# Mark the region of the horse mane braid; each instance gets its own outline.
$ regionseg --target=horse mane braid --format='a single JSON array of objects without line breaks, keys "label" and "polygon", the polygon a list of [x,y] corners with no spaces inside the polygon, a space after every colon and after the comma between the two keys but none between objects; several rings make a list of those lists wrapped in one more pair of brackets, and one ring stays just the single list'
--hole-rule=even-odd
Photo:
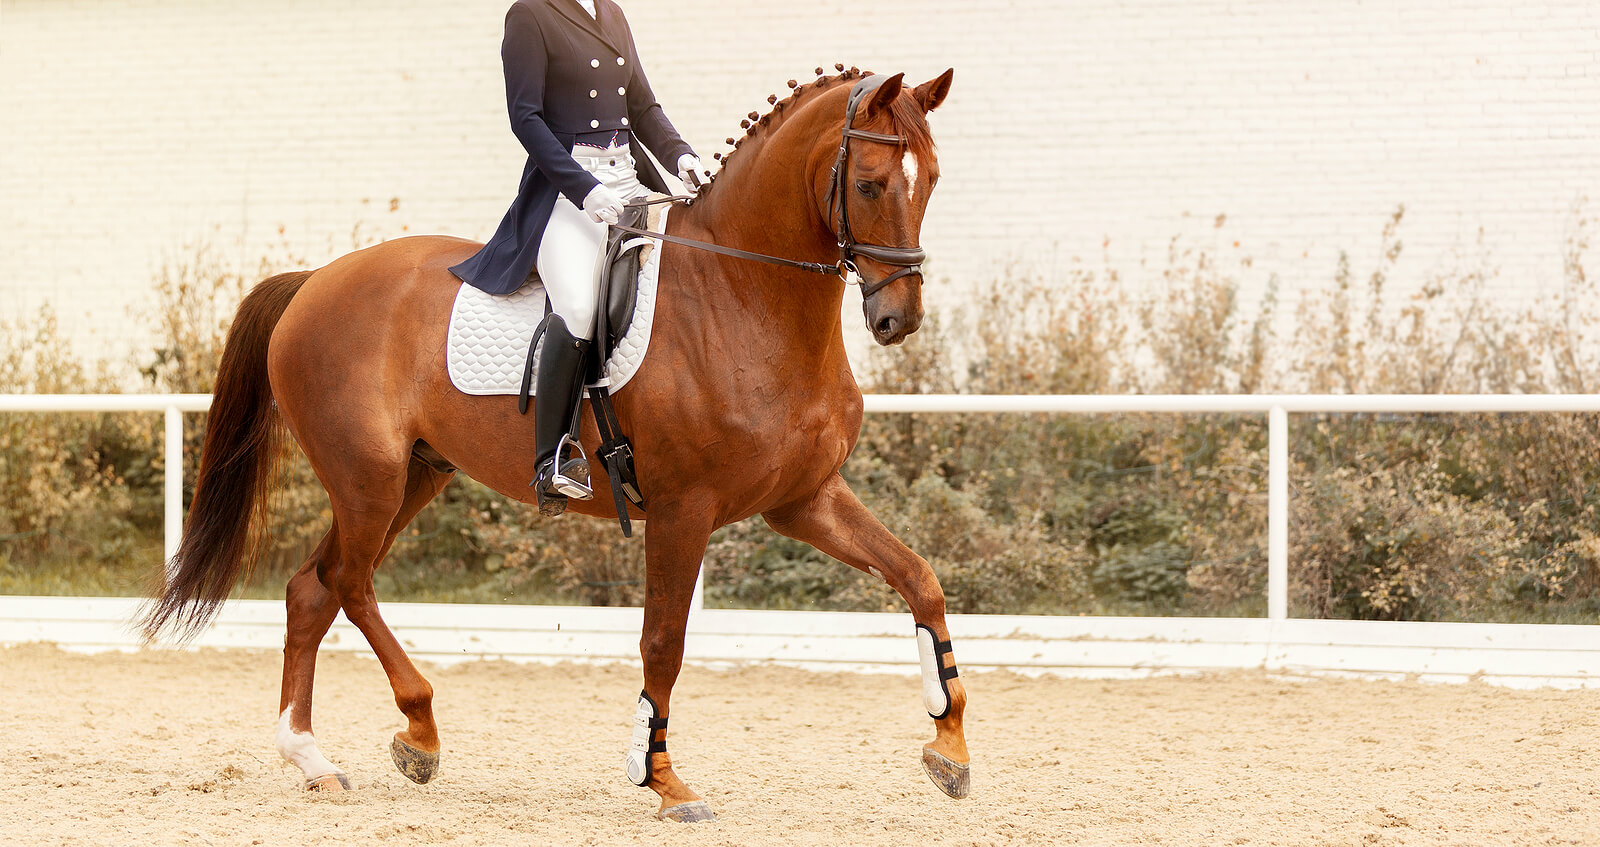
[{"label": "horse mane braid", "polygon": [[[785,111],[844,84],[852,84],[860,79],[871,76],[872,72],[837,64],[838,74],[826,75],[820,66],[815,71],[818,77],[813,83],[800,83],[793,79],[787,80],[791,95],[780,100],[774,94],[766,98],[770,108],[765,114],[751,112],[740,121],[744,134],[726,140],[737,152],[746,143],[761,139],[781,125]],[[908,150],[921,158],[931,155],[934,147],[931,131],[922,112],[908,97],[895,98],[890,108],[890,119],[897,133],[905,139]],[[715,156],[721,164],[718,175],[733,158],[733,152]],[[713,191],[717,183],[714,179],[702,192]]]}]

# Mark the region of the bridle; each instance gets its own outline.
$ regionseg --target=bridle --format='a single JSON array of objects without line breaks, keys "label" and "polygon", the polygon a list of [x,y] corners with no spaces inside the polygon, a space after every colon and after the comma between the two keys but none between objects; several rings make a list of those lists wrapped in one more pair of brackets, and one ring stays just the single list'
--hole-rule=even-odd
[{"label": "bridle", "polygon": [[[848,168],[851,138],[900,146],[906,142],[904,136],[876,133],[855,129],[853,125],[860,102],[879,88],[889,77],[879,74],[863,78],[852,89],[847,104],[841,144],[831,172],[828,206],[831,213],[837,203],[835,230],[840,253],[839,272],[844,279],[849,272],[863,280],[862,293],[865,299],[896,280],[909,275],[921,273],[921,264],[927,257],[922,247],[893,247],[856,242],[853,237],[848,214]],[[857,253],[881,263],[896,266],[900,269],[869,285],[861,275],[855,260]]]},{"label": "bridle", "polygon": [[[897,247],[862,243],[854,240],[849,220],[847,186],[851,139],[898,145],[905,143],[905,136],[876,133],[855,129],[853,125],[860,102],[880,87],[889,78],[880,74],[863,78],[853,87],[848,100],[840,147],[831,172],[827,205],[829,215],[834,218],[834,228],[841,259],[835,264],[804,262],[742,250],[619,224],[611,224],[611,229],[728,256],[782,266],[820,274],[836,274],[848,284],[851,273],[862,280],[862,298],[870,298],[883,288],[901,278],[919,273],[927,252],[919,246]],[[895,272],[870,284],[862,277],[855,259],[858,255],[899,268]],[[683,195],[646,201],[629,202],[627,206],[645,206],[671,202],[692,202],[693,196]]]}]

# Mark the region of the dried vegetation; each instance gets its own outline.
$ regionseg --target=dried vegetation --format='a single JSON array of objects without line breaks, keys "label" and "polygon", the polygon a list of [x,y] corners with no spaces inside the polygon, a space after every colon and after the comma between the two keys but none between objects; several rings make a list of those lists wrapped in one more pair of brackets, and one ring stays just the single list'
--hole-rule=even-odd
[{"label": "dried vegetation", "polygon": [[[1402,209],[1386,220],[1369,268],[1342,255],[1326,284],[1296,283],[1291,307],[1279,302],[1284,287],[1223,236],[1205,249],[1175,238],[1159,268],[1072,265],[1061,274],[1011,267],[957,315],[934,315],[903,348],[875,353],[859,375],[866,391],[923,393],[1594,392],[1600,300],[1588,269],[1590,220],[1576,208],[1558,288],[1536,304],[1504,305],[1491,256],[1475,244],[1444,269],[1418,275],[1404,259]],[[1251,615],[1265,612],[1266,436],[1264,421],[1249,416],[870,415],[845,473],[875,513],[937,569],[954,612]],[[1600,609],[1599,467],[1591,457],[1600,435],[1597,415],[1310,415],[1293,417],[1292,601],[1296,615],[1390,619],[1593,621]],[[0,415],[0,593],[131,594],[160,566],[160,420],[134,415]],[[643,544],[596,520],[549,521],[465,479],[449,487],[400,539],[379,575],[383,599],[635,604],[642,600]],[[286,262],[242,272],[202,246],[167,264],[157,280],[159,345],[130,368],[88,367],[72,358],[50,311],[0,334],[0,392],[115,391],[135,370],[149,391],[208,391],[228,317],[247,283]],[[707,553],[708,605],[871,610],[904,608],[882,583],[769,531],[756,519],[719,531]],[[302,459],[295,460],[279,503],[267,564],[243,593],[272,598],[327,526],[327,501]],[[188,462],[198,455],[200,416],[192,416],[185,435]]]}]

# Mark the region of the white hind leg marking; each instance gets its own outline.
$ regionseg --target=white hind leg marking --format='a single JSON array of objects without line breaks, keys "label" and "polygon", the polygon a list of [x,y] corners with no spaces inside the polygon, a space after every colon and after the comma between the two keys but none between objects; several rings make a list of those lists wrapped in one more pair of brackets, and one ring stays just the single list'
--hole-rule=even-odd
[{"label": "white hind leg marking", "polygon": [[336,775],[342,776],[342,772],[321,754],[312,733],[294,731],[291,726],[292,703],[281,715],[276,728],[276,746],[282,757],[300,768],[305,776],[308,784],[324,777]]}]

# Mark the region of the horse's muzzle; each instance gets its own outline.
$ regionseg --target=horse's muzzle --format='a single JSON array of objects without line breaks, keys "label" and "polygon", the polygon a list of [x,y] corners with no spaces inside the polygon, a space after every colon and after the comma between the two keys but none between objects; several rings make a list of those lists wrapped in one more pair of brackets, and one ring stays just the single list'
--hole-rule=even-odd
[{"label": "horse's muzzle", "polygon": [[864,304],[868,327],[876,341],[882,346],[892,346],[900,343],[919,328],[922,321],[920,310],[909,314],[904,310],[895,308],[873,309],[870,304]]}]

